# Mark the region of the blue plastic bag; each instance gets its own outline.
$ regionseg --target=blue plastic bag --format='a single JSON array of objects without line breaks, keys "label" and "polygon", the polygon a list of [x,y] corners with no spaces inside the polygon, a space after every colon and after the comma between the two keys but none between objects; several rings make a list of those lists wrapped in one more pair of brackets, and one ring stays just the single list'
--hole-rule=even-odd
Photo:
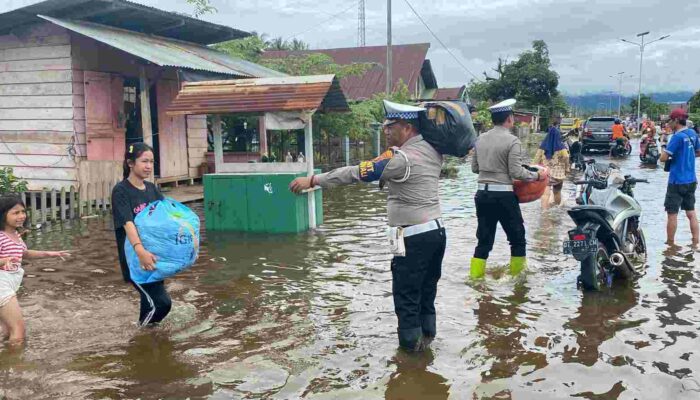
[{"label": "blue plastic bag", "polygon": [[200,221],[198,216],[186,206],[170,198],[153,202],[135,216],[134,222],[139,234],[142,244],[146,250],[155,255],[157,259],[155,271],[147,271],[141,268],[139,259],[131,243],[127,239],[124,246],[126,258],[132,281],[139,284],[161,281],[193,265],[197,259],[199,250],[200,228]]}]

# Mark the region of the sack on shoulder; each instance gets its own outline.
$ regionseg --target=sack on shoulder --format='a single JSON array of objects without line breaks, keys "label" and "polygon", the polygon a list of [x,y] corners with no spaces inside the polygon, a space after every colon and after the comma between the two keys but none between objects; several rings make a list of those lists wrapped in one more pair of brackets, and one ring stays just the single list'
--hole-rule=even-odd
[{"label": "sack on shoulder", "polygon": [[426,108],[426,112],[419,113],[420,132],[425,140],[429,143],[441,154],[462,157],[466,156],[475,143],[477,136],[473,124],[467,103],[458,101],[439,101],[435,102],[424,102],[419,105]]}]

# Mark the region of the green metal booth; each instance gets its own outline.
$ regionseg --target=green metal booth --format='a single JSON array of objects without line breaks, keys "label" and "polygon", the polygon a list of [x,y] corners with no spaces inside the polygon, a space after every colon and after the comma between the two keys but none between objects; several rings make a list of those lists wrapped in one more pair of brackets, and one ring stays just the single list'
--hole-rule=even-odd
[{"label": "green metal booth", "polygon": [[[208,231],[232,231],[278,233],[293,233],[313,229],[323,222],[322,195],[320,188],[313,188],[300,195],[292,194],[287,187],[295,177],[308,176],[321,171],[314,169],[312,115],[316,112],[349,112],[348,104],[335,75],[311,76],[247,79],[195,82],[185,83],[177,97],[168,108],[168,115],[211,115],[211,125],[214,141],[215,167],[216,173],[203,176],[204,193],[205,225]],[[305,163],[224,163],[222,140],[221,114],[265,115],[265,130],[286,129],[305,129]]]}]

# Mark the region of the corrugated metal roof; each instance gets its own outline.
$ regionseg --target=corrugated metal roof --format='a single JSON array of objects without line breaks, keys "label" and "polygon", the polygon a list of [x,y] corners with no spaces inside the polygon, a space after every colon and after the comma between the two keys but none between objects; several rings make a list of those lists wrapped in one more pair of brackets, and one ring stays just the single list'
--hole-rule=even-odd
[{"label": "corrugated metal roof", "polygon": [[466,85],[461,87],[447,88],[438,88],[434,95],[432,96],[432,100],[442,101],[457,100],[464,100],[464,96],[466,91]]},{"label": "corrugated metal roof", "polygon": [[41,21],[36,15],[45,15],[62,19],[83,20],[104,25],[206,45],[249,36],[249,33],[229,27],[208,22],[179,13],[165,11],[152,7],[125,0],[48,0],[0,14],[0,34],[8,33],[17,28]]},{"label": "corrugated metal roof", "polygon": [[46,16],[39,17],[70,30],[144,59],[161,66],[168,66],[186,68],[244,77],[279,77],[285,75],[254,63],[232,57],[226,54],[207,47],[185,42],[154,36],[82,21],[63,20]]},{"label": "corrugated metal roof", "polygon": [[[347,65],[355,63],[370,63],[375,65],[362,75],[348,76],[341,79],[341,86],[349,99],[356,100],[363,100],[371,98],[376,94],[385,92],[386,86],[386,76],[385,72],[386,60],[386,46],[360,47],[332,49],[322,49],[302,51],[268,51],[263,54],[263,58],[283,58],[293,55],[320,53],[328,55],[339,65]],[[392,46],[392,62],[393,68],[392,72],[393,88],[395,89],[401,79],[413,92],[419,77],[423,74],[429,80],[425,83],[428,88],[437,87],[430,64],[425,59],[430,46],[429,42],[418,44],[396,45]]]},{"label": "corrugated metal roof", "polygon": [[245,79],[185,83],[176,98],[166,110],[167,114],[174,115],[223,114],[234,113],[258,113],[262,112],[316,110],[327,112],[342,112],[349,111],[349,107],[338,81],[333,74],[310,76],[275,78]]}]

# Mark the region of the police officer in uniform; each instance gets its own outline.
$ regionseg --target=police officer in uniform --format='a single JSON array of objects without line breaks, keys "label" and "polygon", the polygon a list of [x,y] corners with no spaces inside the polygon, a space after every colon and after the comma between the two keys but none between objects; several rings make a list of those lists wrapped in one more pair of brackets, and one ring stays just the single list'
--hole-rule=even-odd
[{"label": "police officer in uniform", "polygon": [[297,193],[317,185],[326,188],[358,182],[380,181],[380,187],[388,184],[388,223],[394,239],[402,237],[405,253],[400,252],[400,246],[396,246],[391,264],[393,297],[398,323],[399,346],[410,351],[423,350],[436,335],[436,312],[434,304],[446,243],[446,236],[441,216],[441,209],[438,194],[438,184],[443,157],[420,135],[418,124],[418,114],[426,109],[384,101],[386,119],[383,128],[390,150],[373,160],[363,162],[359,165],[340,168],[323,174],[295,179],[290,185],[290,190]]},{"label": "police officer in uniform", "polygon": [[510,273],[517,274],[525,268],[526,245],[525,230],[518,199],[513,190],[513,180],[532,181],[540,179],[539,173],[531,171],[523,166],[522,142],[510,132],[514,125],[513,108],[515,99],[508,99],[489,108],[494,128],[479,136],[472,157],[472,171],[479,174],[478,181],[478,190],[475,196],[475,200],[478,223],[477,236],[478,242],[470,267],[470,275],[472,279],[482,278],[485,274],[486,262],[494,243],[497,225],[499,223],[506,233],[511,249]]}]

